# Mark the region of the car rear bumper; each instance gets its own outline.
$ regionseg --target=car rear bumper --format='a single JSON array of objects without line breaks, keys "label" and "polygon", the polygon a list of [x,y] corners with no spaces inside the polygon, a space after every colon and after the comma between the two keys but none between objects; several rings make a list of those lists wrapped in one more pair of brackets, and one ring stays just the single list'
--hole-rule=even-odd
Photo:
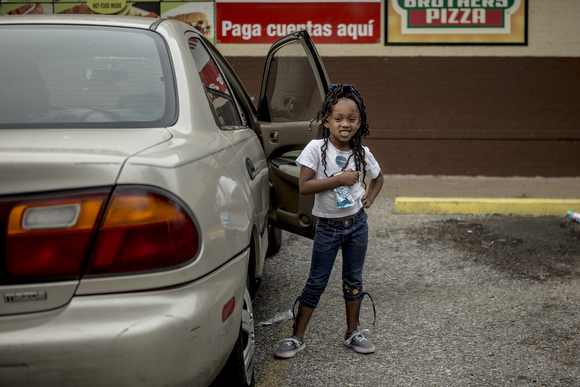
[{"label": "car rear bumper", "polygon": [[[41,385],[45,386],[154,386],[207,385],[220,370],[233,346],[239,331],[247,265],[249,254],[248,249],[226,265],[202,279],[182,286],[154,291],[74,297],[68,305],[53,311],[4,317],[0,318],[0,385],[13,386]],[[235,296],[235,311],[224,323],[222,313],[224,306]]]}]

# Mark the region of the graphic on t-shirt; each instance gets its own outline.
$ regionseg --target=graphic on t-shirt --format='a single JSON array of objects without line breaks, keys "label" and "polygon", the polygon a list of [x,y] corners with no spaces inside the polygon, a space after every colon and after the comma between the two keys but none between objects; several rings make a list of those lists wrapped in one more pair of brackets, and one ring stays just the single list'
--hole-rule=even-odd
[{"label": "graphic on t-shirt", "polygon": [[340,155],[338,155],[335,159],[335,161],[338,166],[342,168],[346,167],[348,161],[347,160],[344,156]]}]

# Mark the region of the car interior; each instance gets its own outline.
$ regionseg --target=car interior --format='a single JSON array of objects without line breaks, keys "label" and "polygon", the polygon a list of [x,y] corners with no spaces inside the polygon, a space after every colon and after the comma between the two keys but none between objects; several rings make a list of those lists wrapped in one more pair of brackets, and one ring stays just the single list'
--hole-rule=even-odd
[{"label": "car interior", "polygon": [[311,58],[299,40],[281,46],[268,58],[265,85],[259,108],[259,117],[264,119],[260,122],[259,129],[263,140],[264,150],[270,166],[270,177],[274,188],[271,199],[274,209],[271,215],[271,222],[304,236],[312,237],[316,219],[311,213],[314,199],[313,195],[305,196],[298,192],[299,167],[294,163],[305,145],[312,139],[322,138],[323,124],[317,121],[317,113],[321,106],[326,88],[321,82],[328,81],[315,72]]}]

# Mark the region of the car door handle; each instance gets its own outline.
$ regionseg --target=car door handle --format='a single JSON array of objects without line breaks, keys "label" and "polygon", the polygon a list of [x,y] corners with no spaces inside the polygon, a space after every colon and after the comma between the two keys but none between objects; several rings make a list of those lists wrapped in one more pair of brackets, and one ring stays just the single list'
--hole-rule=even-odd
[{"label": "car door handle", "polygon": [[279,139],[279,133],[276,131],[274,131],[270,133],[270,142],[273,143],[277,143]]},{"label": "car door handle", "polygon": [[256,172],[253,164],[251,160],[247,157],[246,156],[245,161],[246,167],[250,176],[251,180],[254,180],[256,176]]}]

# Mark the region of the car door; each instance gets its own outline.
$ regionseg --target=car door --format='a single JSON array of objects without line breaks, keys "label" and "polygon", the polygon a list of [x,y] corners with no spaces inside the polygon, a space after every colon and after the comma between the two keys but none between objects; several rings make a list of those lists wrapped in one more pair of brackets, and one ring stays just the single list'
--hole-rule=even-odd
[{"label": "car door", "polygon": [[[189,31],[186,35],[188,45],[196,67],[212,109],[215,121],[219,129],[219,134],[230,144],[230,148],[224,148],[216,160],[220,160],[223,169],[228,170],[218,180],[218,195],[222,201],[233,200],[235,196],[240,200],[246,200],[248,204],[253,201],[253,208],[256,223],[262,235],[268,226],[269,195],[268,170],[261,143],[255,132],[256,111],[251,101],[238,77],[217,49],[196,31]],[[234,224],[236,217],[229,217],[229,211],[225,211],[222,215],[228,219],[227,227],[242,230],[241,217],[237,216],[238,224]]]},{"label": "car door", "polygon": [[311,214],[315,195],[301,195],[298,190],[299,168],[294,162],[304,147],[313,139],[321,138],[323,126],[316,119],[330,82],[322,61],[307,31],[304,30],[285,36],[273,44],[267,56],[258,106],[256,130],[261,140],[268,165],[271,185],[270,196],[271,208],[269,221],[271,225],[307,237],[313,237],[317,218]]}]

